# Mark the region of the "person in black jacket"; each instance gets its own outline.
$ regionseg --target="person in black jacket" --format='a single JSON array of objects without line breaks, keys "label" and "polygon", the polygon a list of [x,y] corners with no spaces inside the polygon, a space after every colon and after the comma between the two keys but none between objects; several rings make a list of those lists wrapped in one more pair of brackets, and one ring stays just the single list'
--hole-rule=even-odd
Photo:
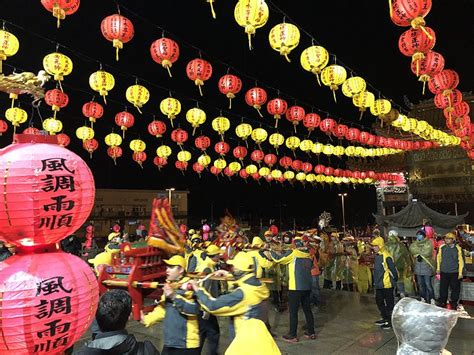
[{"label": "person in black jacket", "polygon": [[113,355],[117,354],[130,355],[158,355],[160,354],[151,342],[147,341],[142,342],[138,342],[134,336],[125,330],[126,325],[131,312],[132,305],[131,298],[125,290],[114,289],[107,292],[101,296],[96,314],[96,320],[99,327],[100,331],[95,337],[95,339],[86,343],[84,348],[73,354],[82,355]]}]

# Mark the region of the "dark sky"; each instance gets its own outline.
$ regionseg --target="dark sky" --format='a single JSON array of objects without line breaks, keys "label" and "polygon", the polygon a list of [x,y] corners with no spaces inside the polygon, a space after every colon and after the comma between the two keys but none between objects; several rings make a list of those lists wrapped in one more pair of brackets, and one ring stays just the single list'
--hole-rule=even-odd
[{"label": "dark sky", "polygon": [[[253,38],[254,50],[248,51],[246,35],[233,18],[234,1],[216,0],[217,20],[212,20],[208,4],[203,0],[120,1],[122,14],[133,21],[136,35],[120,52],[120,61],[115,63],[113,46],[100,34],[100,21],[116,11],[116,2],[109,0],[96,1],[83,0],[77,13],[67,18],[57,31],[55,19],[41,6],[40,1],[16,0],[2,3],[2,16],[7,22],[6,27],[20,39],[20,51],[6,62],[20,69],[36,72],[42,68],[42,58],[56,48],[55,42],[62,44],[60,50],[74,61],[74,72],[63,82],[70,99],[70,105],[58,114],[73,142],[70,147],[87,161],[94,173],[97,187],[162,189],[170,186],[190,190],[190,215],[197,217],[209,216],[213,202],[214,216],[219,216],[226,206],[236,215],[262,217],[264,225],[270,218],[278,218],[280,202],[284,219],[291,220],[296,216],[298,224],[311,223],[324,209],[339,215],[340,203],[337,187],[306,187],[252,182],[245,183],[238,178],[216,178],[206,173],[200,179],[190,168],[184,176],[171,165],[159,172],[152,163],[155,149],[161,142],[147,133],[146,127],[155,114],[160,120],[159,103],[171,91],[183,104],[182,113],[176,122],[189,131],[189,125],[184,118],[185,113],[198,99],[209,118],[201,131],[216,142],[219,136],[210,129],[211,121],[222,108],[234,127],[243,117],[255,127],[259,125],[271,131],[272,119],[267,113],[262,120],[244,102],[244,92],[256,82],[267,90],[270,98],[276,97],[278,88],[291,105],[296,103],[311,111],[311,107],[331,113],[331,117],[353,126],[363,124],[368,130],[375,118],[368,114],[359,122],[357,109],[339,91],[337,105],[333,101],[330,90],[318,86],[314,77],[299,66],[299,56],[302,50],[312,44],[310,38],[303,33],[298,48],[290,55],[292,62],[288,63],[268,45],[268,32],[276,24],[282,22],[283,16],[270,4],[270,20]],[[395,26],[389,19],[387,2],[371,0],[307,1],[281,1],[272,2],[284,11],[296,25],[303,28],[353,71],[363,77],[385,96],[402,106],[404,94],[414,103],[422,99],[420,84],[410,70],[410,60],[398,51],[398,37],[405,29]],[[474,2],[469,0],[437,0],[426,20],[436,33],[437,41],[434,49],[444,55],[447,67],[456,70],[462,79],[458,89],[466,91],[472,90],[474,53],[472,18]],[[88,84],[88,76],[99,68],[99,62],[116,77],[116,86],[110,94],[104,117],[94,126],[100,147],[91,161],[75,136],[75,129],[84,123],[80,107],[94,95]],[[127,134],[123,147],[124,155],[115,167],[107,155],[103,137],[115,127],[114,116],[127,105],[136,118],[136,124]],[[349,191],[347,213],[349,222],[364,224],[375,209],[375,192],[371,187],[342,187],[342,191]],[[150,43],[161,36],[163,27],[166,35],[179,43],[182,55],[172,68],[173,78],[149,57]],[[202,50],[202,57],[213,64],[214,75],[204,86],[204,97],[200,97],[195,86],[185,75],[186,62],[199,56],[198,48]],[[217,91],[217,80],[230,69],[223,63],[231,65],[230,72],[243,78],[243,90],[234,101],[231,113],[227,113],[227,99]],[[125,99],[125,89],[135,83],[135,77],[151,91],[151,97],[141,116]],[[130,140],[139,137],[147,142],[148,159],[142,170],[132,160],[128,144]],[[321,163],[344,168],[344,162],[334,158],[329,161],[323,155]],[[288,122],[282,122],[280,132],[289,137],[292,128]],[[11,132],[0,138],[0,146],[6,146],[11,140]],[[233,146],[238,145],[232,129],[226,140]],[[319,132],[311,138],[326,143],[327,138]],[[32,114],[27,98],[23,97],[22,107]],[[48,117],[49,107],[42,104],[42,118]],[[177,149],[169,139],[169,123],[164,142]],[[8,108],[8,99],[2,94],[0,101],[4,108]],[[198,155],[190,140],[188,148],[196,159]],[[40,128],[40,118],[36,113],[32,122]],[[5,66],[4,72],[11,73],[12,67]],[[264,152],[270,152],[270,147],[264,146]],[[299,128],[299,136],[303,136],[303,128]],[[309,160],[317,164],[316,157]]]}]

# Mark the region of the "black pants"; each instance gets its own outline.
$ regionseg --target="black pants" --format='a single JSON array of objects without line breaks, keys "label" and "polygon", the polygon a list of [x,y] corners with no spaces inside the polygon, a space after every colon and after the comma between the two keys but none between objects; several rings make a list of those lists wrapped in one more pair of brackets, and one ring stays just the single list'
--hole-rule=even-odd
[{"label": "black pants", "polygon": [[376,296],[376,303],[379,310],[381,314],[382,318],[391,323],[391,316],[394,306],[394,288],[387,288],[385,289],[376,289],[375,298]]},{"label": "black pants", "polygon": [[199,318],[199,322],[200,344],[200,351],[202,351],[203,345],[207,337],[208,349],[208,355],[217,355],[218,347],[219,343],[220,331],[219,324],[216,316],[210,315],[208,319],[203,319],[201,315]]},{"label": "black pants", "polygon": [[461,281],[458,277],[458,273],[445,273],[441,272],[440,277],[440,297],[439,301],[440,305],[446,305],[448,296],[448,291],[451,287],[451,307],[456,308],[458,304],[460,293]]},{"label": "black pants", "polygon": [[198,348],[186,349],[182,348],[178,348],[168,347],[165,345],[162,351],[161,355],[200,355],[200,349]]},{"label": "black pants", "polygon": [[301,303],[306,320],[307,324],[307,332],[310,334],[314,334],[314,320],[311,308],[310,298],[311,294],[311,290],[297,291],[293,290],[289,290],[289,307],[290,329],[289,335],[296,337],[297,333],[298,319],[298,312],[300,303]]}]

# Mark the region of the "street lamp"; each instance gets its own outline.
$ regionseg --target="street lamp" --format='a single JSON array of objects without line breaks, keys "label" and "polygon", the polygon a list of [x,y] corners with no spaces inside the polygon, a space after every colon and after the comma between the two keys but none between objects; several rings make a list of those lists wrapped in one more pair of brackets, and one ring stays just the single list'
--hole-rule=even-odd
[{"label": "street lamp", "polygon": [[175,189],[176,188],[172,187],[165,190],[168,191],[168,195],[169,205],[171,209],[172,207],[172,191],[175,191]]},{"label": "street lamp", "polygon": [[349,194],[345,193],[339,193],[338,196],[340,196],[342,201],[342,208],[343,224],[343,228],[344,234],[346,231],[345,212],[345,202],[344,198]]}]

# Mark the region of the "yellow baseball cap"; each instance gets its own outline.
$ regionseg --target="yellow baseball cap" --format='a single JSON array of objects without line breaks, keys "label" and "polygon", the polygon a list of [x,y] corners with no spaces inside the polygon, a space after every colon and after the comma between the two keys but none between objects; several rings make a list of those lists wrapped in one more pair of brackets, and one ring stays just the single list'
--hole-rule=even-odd
[{"label": "yellow baseball cap", "polygon": [[183,268],[187,267],[186,266],[186,262],[183,256],[179,255],[175,255],[170,258],[171,259],[164,260],[165,263],[170,266],[180,266]]},{"label": "yellow baseball cap", "polygon": [[206,250],[207,255],[211,256],[220,255],[224,253],[225,252],[216,245],[212,244],[207,247]]},{"label": "yellow baseball cap", "polygon": [[227,261],[226,263],[241,271],[253,271],[254,267],[254,265],[253,258],[246,253],[244,252],[240,252],[232,259]]}]

